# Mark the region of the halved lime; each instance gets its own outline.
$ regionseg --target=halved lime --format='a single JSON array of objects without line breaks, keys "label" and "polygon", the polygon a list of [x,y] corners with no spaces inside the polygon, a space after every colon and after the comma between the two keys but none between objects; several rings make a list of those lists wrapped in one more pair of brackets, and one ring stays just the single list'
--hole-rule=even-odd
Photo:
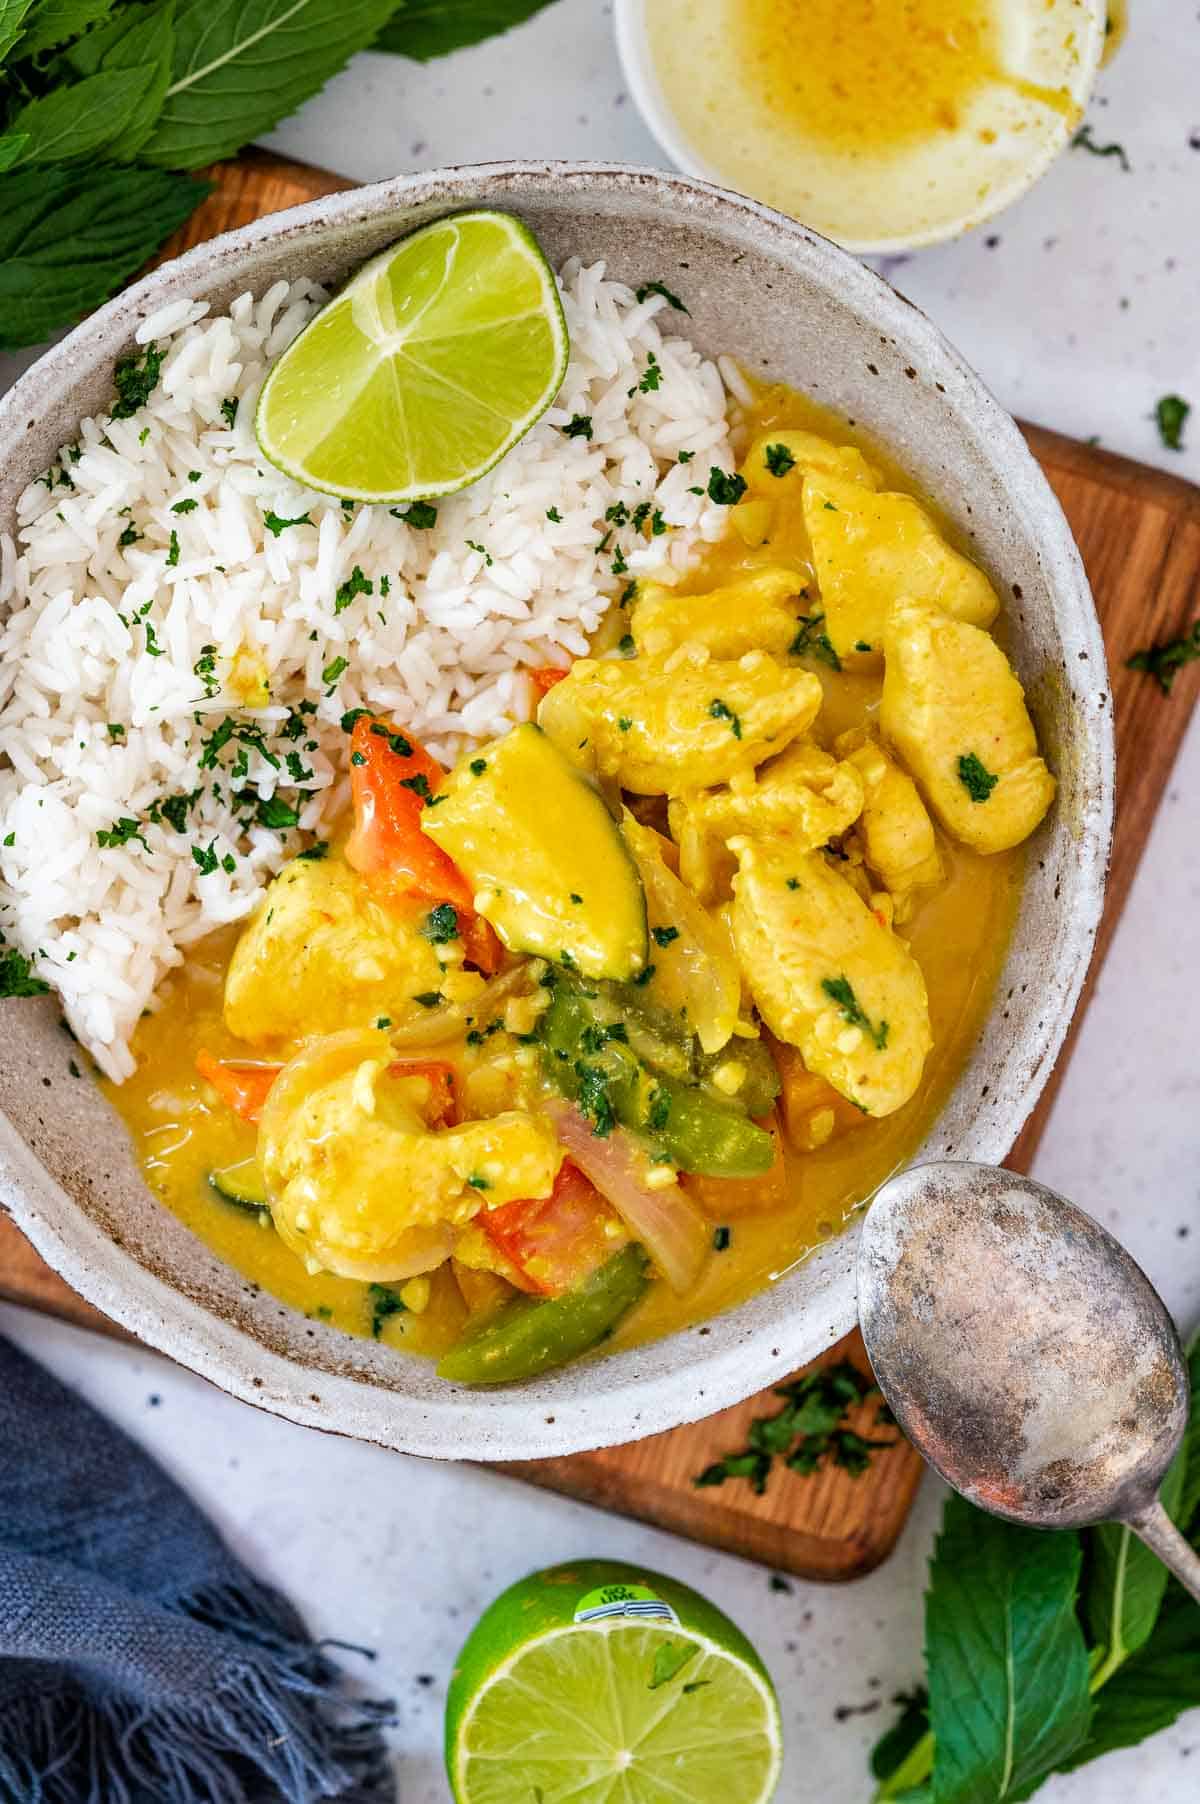
[{"label": "halved lime", "polygon": [[268,460],[308,487],[367,502],[400,502],[452,493],[480,477],[524,434],[550,403],[562,382],[568,358],[568,335],[553,273],[533,234],[511,214],[481,211],[448,216],[414,233],[367,263],[307,326],[272,368],[262,388],[255,421],[259,444]]},{"label": "halved lime", "polygon": [[731,1621],[698,1594],[667,1578],[610,1562],[584,1561],[535,1574],[503,1593],[479,1621],[459,1658],[447,1698],[446,1759],[455,1804],[681,1804],[767,1804],[778,1783],[781,1759],[779,1711],[771,1681],[755,1650]]}]

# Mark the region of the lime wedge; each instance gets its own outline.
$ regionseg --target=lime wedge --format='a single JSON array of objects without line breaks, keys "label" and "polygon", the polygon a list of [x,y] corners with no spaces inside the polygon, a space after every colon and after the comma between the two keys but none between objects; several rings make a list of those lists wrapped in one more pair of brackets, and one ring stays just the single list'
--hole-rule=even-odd
[{"label": "lime wedge", "polygon": [[456,1804],[680,1804],[767,1804],[778,1783],[781,1758],[779,1711],[771,1681],[753,1648],[732,1622],[699,1595],[667,1578],[607,1562],[588,1561],[536,1574],[503,1593],[477,1625],[459,1658],[447,1699],[446,1762]]},{"label": "lime wedge", "polygon": [[452,215],[422,228],[367,263],[309,324],[273,366],[261,391],[255,422],[259,446],[271,462],[306,486],[365,502],[400,502],[452,493],[477,479],[501,458],[550,404],[563,379],[569,354],[568,335],[553,273],[533,234],[517,219],[505,213],[481,211]]}]

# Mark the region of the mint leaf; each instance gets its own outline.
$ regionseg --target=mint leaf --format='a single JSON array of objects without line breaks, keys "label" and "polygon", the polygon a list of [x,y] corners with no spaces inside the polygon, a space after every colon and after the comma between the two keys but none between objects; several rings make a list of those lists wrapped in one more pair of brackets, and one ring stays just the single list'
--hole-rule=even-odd
[{"label": "mint leaf", "polygon": [[1150,1640],[1096,1693],[1094,1714],[1087,1740],[1060,1764],[1059,1770],[1070,1770],[1115,1749],[1134,1745],[1172,1724],[1183,1711],[1200,1703],[1200,1608],[1172,1581],[1163,1613]]},{"label": "mint leaf", "polygon": [[358,51],[371,43],[395,8],[395,0],[178,0],[175,17],[175,47],[172,74],[161,116],[141,155],[145,161],[172,168],[193,168],[235,153],[248,141],[270,129],[312,95]]},{"label": "mint leaf", "polygon": [[[1167,1587],[1168,1571],[1160,1560],[1130,1529],[1119,1523],[1105,1523],[1088,1532],[1089,1573],[1083,1601],[1088,1632],[1097,1646],[1105,1651],[1100,1673],[1115,1668],[1146,1643],[1153,1631]],[[1159,1494],[1168,1514],[1178,1521],[1184,1485],[1186,1454],[1182,1448],[1163,1479]],[[1097,1685],[1107,1680],[1096,1678]]]},{"label": "mint leaf", "polygon": [[1081,1564],[1080,1537],[1070,1532],[1048,1534],[1020,1528],[978,1511],[957,1495],[949,1496],[931,1567],[925,1622],[931,1724],[935,1738],[934,1795],[937,1804],[1006,1804],[1029,1795],[1045,1775],[1070,1758],[1087,1735],[1090,1713],[1088,1658],[1075,1607]]},{"label": "mint leaf", "polygon": [[1177,1514],[1173,1517],[1194,1539],[1200,1523],[1197,1519],[1200,1508],[1200,1334],[1197,1334],[1188,1351],[1192,1403],[1189,1422],[1180,1451],[1184,1469]]},{"label": "mint leaf", "polygon": [[29,141],[20,157],[23,164],[61,162],[92,155],[113,144],[133,122],[153,84],[154,72],[151,67],[138,67],[105,71],[79,82],[60,87],[18,109],[9,122],[11,132],[26,135]]},{"label": "mint leaf", "polygon": [[534,16],[548,4],[550,0],[407,0],[379,35],[375,47],[421,61],[426,61],[502,33]]},{"label": "mint leaf", "polygon": [[21,58],[34,56],[63,45],[109,15],[116,0],[35,0],[25,18],[22,33],[16,47],[16,57]]},{"label": "mint leaf", "polygon": [[135,272],[206,195],[208,187],[182,176],[153,170],[92,165],[80,168],[19,169],[0,177],[0,349],[33,343],[107,299],[117,286]]},{"label": "mint leaf", "polygon": [[114,161],[131,161],[150,134],[162,108],[173,65],[175,0],[167,0],[151,8],[141,7],[124,8],[112,20],[98,25],[68,50],[65,61],[80,74],[89,77],[105,71],[143,69],[147,83],[141,97],[120,131],[107,147],[107,155]]},{"label": "mint leaf", "polygon": [[8,170],[21,160],[29,140],[26,134],[7,134],[0,137],[0,173]]},{"label": "mint leaf", "polygon": [[24,25],[25,17],[31,5],[31,0],[0,0],[0,61],[4,60],[20,38]]},{"label": "mint leaf", "polygon": [[901,1711],[899,1718],[876,1742],[870,1755],[870,1768],[874,1777],[882,1781],[891,1778],[926,1735],[929,1721],[929,1697],[924,1685],[919,1685],[910,1693],[898,1693],[892,1701]]}]

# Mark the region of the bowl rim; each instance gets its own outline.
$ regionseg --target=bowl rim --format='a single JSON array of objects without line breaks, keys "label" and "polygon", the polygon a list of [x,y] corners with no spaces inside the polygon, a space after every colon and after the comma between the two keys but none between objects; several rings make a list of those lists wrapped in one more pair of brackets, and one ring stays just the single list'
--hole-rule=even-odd
[{"label": "bowl rim", "polygon": [[[634,1440],[709,1416],[782,1378],[854,1327],[857,1235],[853,1222],[820,1255],[824,1324],[807,1332],[767,1321],[706,1347],[707,1323],[614,1355],[603,1363],[611,1381],[585,1403],[571,1395],[570,1366],[537,1382],[480,1393],[448,1385],[433,1405],[350,1373],[319,1369],[320,1394],[311,1391],[315,1368],[274,1350],[152,1271],[111,1238],[58,1184],[8,1119],[0,1115],[0,1201],[41,1255],[76,1290],[131,1334],[237,1397],[299,1423],[425,1456],[500,1461],[543,1459]],[[624,163],[518,159],[416,173],[318,198],[213,238],[159,267],[99,309],[50,350],[0,399],[0,443],[18,441],[39,387],[67,384],[99,349],[124,348],[140,319],[190,287],[218,287],[224,260],[271,240],[299,239],[418,205],[479,206],[495,186],[516,190],[508,202],[519,209],[523,194],[563,203],[597,190],[610,199],[631,192],[662,206],[696,212],[752,234],[768,255],[775,244],[805,256],[814,280],[837,288],[839,296],[916,344],[951,392],[970,399],[973,416],[958,425],[1003,450],[1006,495],[1037,511],[1039,554],[1068,656],[1087,655],[1091,672],[1106,671],[1101,634],[1079,553],[1054,494],[1015,423],[953,347],[919,309],[837,245],[764,204],[685,175]],[[1003,1116],[974,1124],[965,1156],[987,1163],[1003,1159],[1041,1092],[1070,1025],[1088,967],[1100,916],[1111,838],[1114,758],[1107,684],[1090,709],[1077,702],[1078,731],[1094,764],[1086,803],[1074,831],[1072,912],[1064,918],[1051,971],[1057,997],[1035,1028],[1032,1015],[1017,1039],[1023,1075]],[[663,1372],[640,1372],[638,1356],[679,1340],[680,1359]],[[754,1303],[752,1299],[712,1320],[730,1322]]]},{"label": "bowl rim", "polygon": [[[1071,96],[1078,113],[1064,116],[1061,130],[1041,141],[1037,152],[1010,181],[969,212],[922,230],[876,238],[837,237],[830,240],[855,256],[893,256],[950,242],[989,222],[1029,192],[1067,148],[1090,100],[1102,63],[1106,40],[1107,0],[1081,0],[1087,39],[1078,77],[1078,93]],[[644,125],[679,170],[716,185],[724,183],[721,171],[687,136],[658,78],[646,28],[648,0],[613,0],[614,32],[620,64],[631,95]]]}]

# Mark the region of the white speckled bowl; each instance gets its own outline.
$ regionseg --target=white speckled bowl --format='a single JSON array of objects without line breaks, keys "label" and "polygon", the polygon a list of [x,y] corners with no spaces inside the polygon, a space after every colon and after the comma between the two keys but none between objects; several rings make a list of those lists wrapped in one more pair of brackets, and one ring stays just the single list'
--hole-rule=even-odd
[{"label": "white speckled bowl", "polygon": [[[735,351],[753,368],[797,385],[879,435],[961,528],[1006,601],[1013,651],[1060,787],[1058,804],[1030,847],[1028,884],[990,1022],[924,1149],[930,1156],[1000,1161],[1042,1090],[1078,999],[1101,909],[1112,812],[1113,752],[1103,646],[1082,566],[1058,504],[1013,423],[929,322],[882,281],[832,245],[783,216],[694,180],[621,166],[517,163],[444,171],[362,188],[277,215],[191,251],[121,295],[55,347],[0,401],[0,529],[11,528],[15,497],[111,393],[114,360],[129,348],[138,321],[173,297],[198,294],[223,307],[242,291],[306,271],[334,281],[408,229],[458,205],[511,208],[530,222],[555,262],[577,252],[632,282],[658,277],[685,293],[692,315],[679,323],[708,352]],[[69,1076],[70,1043],[49,1000],[0,1004],[0,1202],[64,1279],[131,1332],[233,1393],[295,1420],[429,1456],[488,1459],[545,1457],[643,1436],[713,1412],[775,1380],[843,1335],[855,1322],[854,1228],[737,1310],[648,1346],[575,1365],[526,1386],[475,1394],[439,1381],[429,1363],[313,1324],[247,1284],[155,1201],[143,1183],[122,1124],[94,1088]]]}]

